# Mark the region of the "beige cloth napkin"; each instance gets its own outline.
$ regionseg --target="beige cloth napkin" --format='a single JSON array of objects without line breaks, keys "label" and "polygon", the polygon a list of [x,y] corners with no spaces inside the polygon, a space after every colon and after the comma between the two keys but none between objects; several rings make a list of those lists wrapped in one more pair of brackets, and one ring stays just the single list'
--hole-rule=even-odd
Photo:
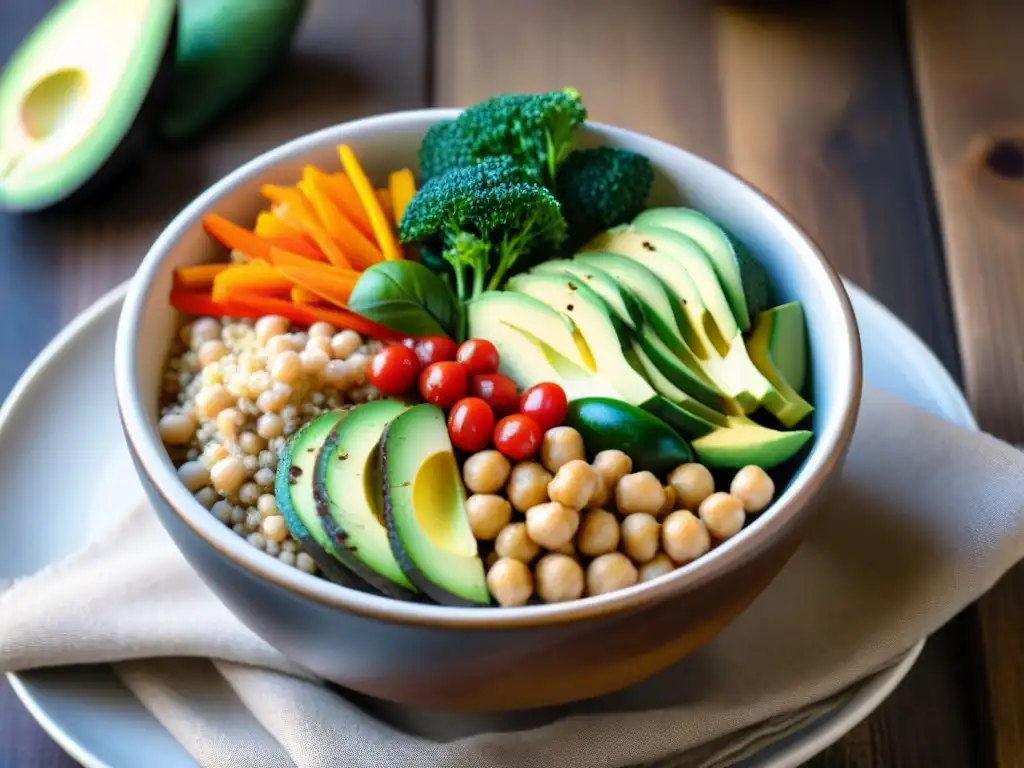
[{"label": "beige cloth napkin", "polygon": [[963,430],[869,387],[842,481],[828,500],[823,518],[790,564],[755,604],[710,644],[665,673],[624,692],[565,708],[505,716],[466,716],[406,709],[351,696],[309,678],[236,620],[190,570],[145,504],[132,508],[109,534],[71,557],[8,587],[0,596],[0,671],[110,661],[124,682],[202,766],[260,768],[326,768],[330,766],[402,766],[408,768],[613,768],[633,765],[707,767],[729,765],[809,723],[851,695],[850,686],[894,664],[913,646],[985,591],[1024,554],[1024,454],[992,437]]}]

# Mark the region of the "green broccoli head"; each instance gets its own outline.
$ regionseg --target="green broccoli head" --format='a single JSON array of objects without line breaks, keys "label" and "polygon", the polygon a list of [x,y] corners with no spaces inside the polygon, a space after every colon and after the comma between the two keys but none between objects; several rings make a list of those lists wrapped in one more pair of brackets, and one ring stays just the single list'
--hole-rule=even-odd
[{"label": "green broccoli head", "polygon": [[559,171],[556,192],[568,229],[567,247],[574,249],[608,228],[630,221],[644,209],[653,183],[653,169],[648,157],[625,150],[609,147],[571,151]]},{"label": "green broccoli head", "polygon": [[472,166],[452,169],[427,181],[412,199],[400,222],[399,233],[402,242],[419,242],[430,248],[442,249],[442,257],[453,266],[460,298],[468,298],[464,275],[467,267],[473,275],[473,296],[483,291],[485,276],[490,275],[489,288],[496,288],[522,253],[537,249],[556,250],[567,234],[558,200],[546,188],[531,181],[525,171],[508,155],[484,159]]},{"label": "green broccoli head", "polygon": [[423,179],[430,179],[440,175],[450,169],[468,166],[474,163],[467,143],[463,138],[458,126],[454,120],[445,120],[437,123],[430,127],[423,138],[419,151],[420,172]]}]

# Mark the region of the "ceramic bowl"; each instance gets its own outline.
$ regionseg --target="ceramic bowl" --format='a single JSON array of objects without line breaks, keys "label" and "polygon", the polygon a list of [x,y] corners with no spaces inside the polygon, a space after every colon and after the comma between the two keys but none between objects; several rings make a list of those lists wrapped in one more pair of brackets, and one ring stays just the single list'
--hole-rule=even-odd
[{"label": "ceramic bowl", "polygon": [[569,603],[508,608],[457,608],[405,602],[347,589],[290,567],[252,547],[204,509],[181,484],[157,434],[158,400],[163,365],[180,320],[167,301],[174,268],[223,257],[200,226],[201,217],[212,210],[236,221],[250,221],[264,203],[257,191],[262,183],[293,184],[305,163],[337,167],[336,144],[349,143],[378,184],[395,167],[417,167],[417,148],[427,127],[456,113],[449,110],[420,110],[379,116],[335,126],[298,139],[254,159],[209,188],[174,219],[151,247],[131,284],[120,319],[116,348],[117,399],[128,444],[140,478],[162,523],[189,562],[224,603],[255,632],[293,660],[327,680],[384,699],[425,706],[477,710],[504,710],[565,703],[620,689],[660,671],[707,642],[757,597],[795,551],[824,491],[841,466],[855,422],[861,387],[860,343],[850,302],[838,277],[813,242],[780,209],[744,181],[691,153],[632,131],[591,123],[581,130],[581,144],[621,146],[648,155],[657,170],[652,202],[697,207],[737,235],[766,267],[780,300],[802,300],[810,336],[815,440],[800,468],[770,509],[738,535],[700,559],[664,577],[617,592]]}]

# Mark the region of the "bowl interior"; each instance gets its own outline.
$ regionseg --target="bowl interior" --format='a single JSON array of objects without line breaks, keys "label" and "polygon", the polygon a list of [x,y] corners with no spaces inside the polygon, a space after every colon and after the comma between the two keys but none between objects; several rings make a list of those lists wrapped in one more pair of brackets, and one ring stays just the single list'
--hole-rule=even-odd
[{"label": "bowl interior", "polygon": [[[119,399],[127,429],[148,473],[189,524],[256,568],[282,578],[318,581],[257,552],[213,518],[179,485],[156,429],[162,367],[177,328],[178,317],[167,301],[174,268],[223,258],[223,251],[202,230],[201,217],[212,210],[240,223],[249,223],[266,204],[258,189],[264,183],[293,184],[307,163],[340,170],[336,144],[349,143],[372,178],[382,184],[389,171],[405,166],[416,168],[419,142],[429,125],[456,112],[437,109],[392,114],[348,123],[305,136],[259,157],[211,187],[173,221],[150,250],[131,285],[119,329],[117,358]],[[810,341],[814,442],[801,467],[770,509],[738,536],[689,566],[677,570],[671,578],[712,574],[716,561],[739,556],[761,529],[779,523],[789,501],[808,483],[819,483],[832,468],[849,435],[859,395],[859,343],[852,311],[840,281],[804,234],[776,207],[747,184],[711,163],[678,148],[629,131],[591,123],[580,131],[579,145],[613,145],[644,153],[657,168],[651,205],[683,204],[699,209],[734,233],[767,270],[778,302],[798,300],[803,303]],[[358,594],[324,582],[312,589],[319,594],[346,592],[354,601],[388,599]],[[565,605],[499,609],[506,616],[519,611],[572,611]],[[643,585],[582,602],[616,599],[652,585]],[[490,609],[444,609],[427,606],[428,610],[480,613]],[[390,601],[398,611],[424,609]]]}]

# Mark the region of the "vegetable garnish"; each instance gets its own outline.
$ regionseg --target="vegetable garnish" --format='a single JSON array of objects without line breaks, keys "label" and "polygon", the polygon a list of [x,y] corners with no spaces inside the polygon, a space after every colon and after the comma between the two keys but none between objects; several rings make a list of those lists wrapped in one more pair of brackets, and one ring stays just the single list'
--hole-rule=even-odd
[{"label": "vegetable garnish", "polygon": [[[339,147],[339,156],[345,159],[345,172],[329,172],[308,164],[294,185],[264,184],[259,190],[271,205],[258,214],[251,230],[213,212],[203,217],[203,229],[228,250],[231,260],[176,269],[171,303],[183,312],[215,317],[257,317],[270,311],[302,324],[326,320],[341,328],[349,328],[383,338],[396,338],[396,333],[349,310],[349,297],[364,270],[391,260],[402,264],[392,193],[388,188],[374,188],[349,147]],[[435,297],[440,294],[445,325],[406,331],[402,337],[456,332],[458,325],[458,309],[447,295],[443,280],[427,272]],[[400,169],[388,175],[388,183],[392,185],[403,211],[417,190],[411,169]]]}]

